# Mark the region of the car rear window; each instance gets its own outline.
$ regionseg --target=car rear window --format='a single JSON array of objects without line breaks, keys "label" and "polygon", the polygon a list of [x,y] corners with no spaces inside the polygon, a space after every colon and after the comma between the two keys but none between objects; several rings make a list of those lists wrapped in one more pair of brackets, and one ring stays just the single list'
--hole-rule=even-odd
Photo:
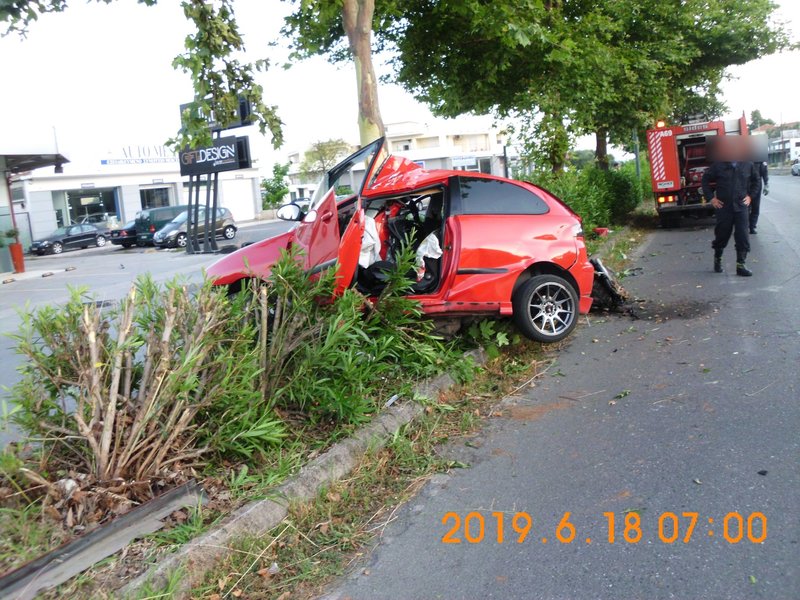
[{"label": "car rear window", "polygon": [[547,213],[549,208],[545,201],[538,195],[521,186],[510,182],[488,179],[464,177],[460,177],[461,214],[502,214],[525,215],[538,215]]}]

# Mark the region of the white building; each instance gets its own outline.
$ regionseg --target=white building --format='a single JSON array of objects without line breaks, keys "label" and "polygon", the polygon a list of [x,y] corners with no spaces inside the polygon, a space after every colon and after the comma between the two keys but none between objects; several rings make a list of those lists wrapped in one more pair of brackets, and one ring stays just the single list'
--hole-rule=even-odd
[{"label": "white building", "polygon": [[[506,136],[498,129],[487,125],[486,119],[465,119],[443,120],[428,124],[409,121],[387,124],[385,128],[390,154],[406,157],[428,170],[440,169],[479,172],[501,176],[506,176],[505,166],[518,158],[509,145],[506,152]],[[298,151],[289,155],[290,170],[288,175],[290,182],[290,195],[292,200],[311,197],[316,189],[317,181],[306,181],[299,175],[303,153]]]},{"label": "white building", "polygon": [[800,160],[800,130],[795,129],[791,130],[782,130],[781,137],[770,139],[769,146],[769,162],[776,165],[794,163]]},{"label": "white building", "polygon": [[[11,184],[11,192],[18,226],[23,243],[27,245],[33,239],[47,235],[59,226],[87,219],[91,222],[112,225],[132,220],[141,209],[161,206],[186,204],[188,200],[188,177],[181,177],[176,154],[159,144],[126,146],[97,157],[68,156],[71,162],[63,166],[63,172],[57,173],[53,168],[41,169],[18,175]],[[252,168],[220,173],[218,196],[220,205],[230,209],[237,222],[255,219],[261,212],[260,176],[254,159]],[[201,203],[206,198],[201,191]]]}]

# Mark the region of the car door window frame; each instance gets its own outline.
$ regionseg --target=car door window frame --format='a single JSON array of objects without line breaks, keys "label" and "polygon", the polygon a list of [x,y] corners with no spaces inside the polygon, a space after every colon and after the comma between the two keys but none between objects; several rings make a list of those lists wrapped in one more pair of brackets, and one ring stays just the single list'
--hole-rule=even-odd
[{"label": "car door window frame", "polygon": [[[550,212],[550,208],[545,200],[541,196],[521,185],[508,181],[504,181],[487,178],[472,177],[460,175],[450,177],[450,201],[451,215],[515,216],[540,216]],[[514,212],[498,211],[494,212],[474,211],[467,211],[465,205],[462,194],[462,179],[490,182],[499,184],[515,186],[538,200],[545,209],[543,212]]]}]

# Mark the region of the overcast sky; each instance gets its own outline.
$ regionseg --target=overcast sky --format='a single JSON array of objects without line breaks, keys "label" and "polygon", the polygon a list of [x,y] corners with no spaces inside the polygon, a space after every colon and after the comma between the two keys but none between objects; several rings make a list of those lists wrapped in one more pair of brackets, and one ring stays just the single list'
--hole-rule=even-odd
[{"label": "overcast sky", "polygon": [[[179,118],[178,105],[191,99],[193,93],[187,76],[171,69],[172,58],[180,52],[189,27],[176,0],[164,0],[150,9],[131,0],[119,0],[109,5],[74,1],[66,13],[46,16],[32,24],[26,39],[13,35],[0,39],[0,63],[3,80],[0,98],[0,141],[4,150],[15,144],[21,148],[51,143],[55,127],[60,150],[70,158],[90,157],[94,160],[110,152],[118,155],[125,144],[160,144],[176,132]],[[235,7],[250,59],[270,57],[275,64],[263,78],[267,102],[277,105],[285,126],[286,145],[279,151],[265,156],[265,163],[284,159],[289,151],[304,147],[313,140],[338,137],[357,142],[355,73],[350,65],[334,66],[320,57],[295,64],[287,71],[281,68],[288,53],[279,32],[287,4],[278,0],[236,0]],[[759,108],[766,117],[788,121],[800,120],[800,51],[768,57],[731,70],[732,80],[724,84],[726,102],[733,116]],[[406,120],[431,121],[430,112],[398,87],[383,85],[379,91],[382,115],[386,123]],[[779,0],[780,16],[794,33],[800,29],[800,0]],[[278,48],[268,44],[278,40]]]}]

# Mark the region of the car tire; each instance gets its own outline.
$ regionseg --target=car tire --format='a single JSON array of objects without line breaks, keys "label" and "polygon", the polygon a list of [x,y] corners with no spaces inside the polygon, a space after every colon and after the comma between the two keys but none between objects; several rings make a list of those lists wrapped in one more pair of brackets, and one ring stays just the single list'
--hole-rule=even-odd
[{"label": "car tire", "polygon": [[230,240],[234,238],[236,235],[236,228],[230,225],[225,227],[223,231],[223,235],[226,239]]},{"label": "car tire", "polygon": [[181,233],[177,235],[176,240],[176,247],[183,248],[187,247],[187,238],[186,234]]},{"label": "car tire", "polygon": [[512,303],[514,320],[521,333],[533,340],[544,343],[554,343],[562,340],[570,334],[577,324],[579,316],[579,301],[577,292],[569,282],[560,276],[549,274],[535,276],[524,282],[514,295]]},{"label": "car tire", "polygon": [[63,247],[62,243],[58,242],[54,242],[51,248],[52,248],[52,253],[55,254],[61,254],[63,251]]},{"label": "car tire", "polygon": [[102,247],[106,245],[106,240],[105,236],[99,234],[96,238],[96,244],[98,247]]},{"label": "car tire", "polygon": [[131,243],[124,243],[122,244],[121,244],[123,248],[128,249],[129,249],[134,245]]}]

